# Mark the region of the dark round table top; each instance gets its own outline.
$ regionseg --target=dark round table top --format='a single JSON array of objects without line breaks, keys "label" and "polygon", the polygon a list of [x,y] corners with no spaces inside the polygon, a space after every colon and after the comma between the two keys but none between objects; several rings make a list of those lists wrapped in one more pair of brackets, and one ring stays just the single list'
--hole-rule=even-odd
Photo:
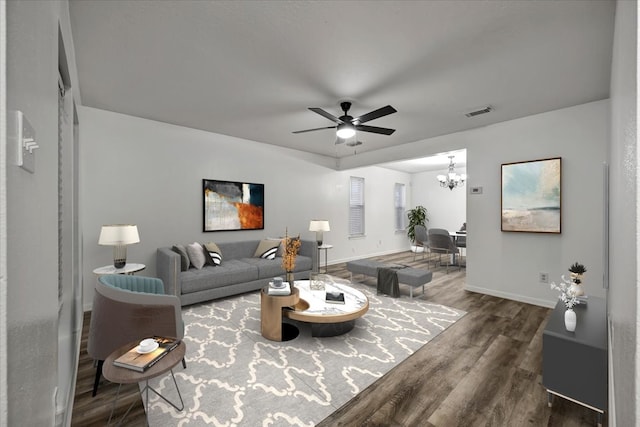
[{"label": "dark round table top", "polygon": [[186,350],[186,345],[183,341],[174,349],[161,359],[154,365],[143,372],[139,372],[134,370],[120,367],[113,365],[113,361],[137,345],[139,341],[134,341],[119,348],[110,354],[104,362],[103,367],[103,376],[108,380],[115,383],[123,384],[136,383],[154,378],[170,370],[184,358]]}]

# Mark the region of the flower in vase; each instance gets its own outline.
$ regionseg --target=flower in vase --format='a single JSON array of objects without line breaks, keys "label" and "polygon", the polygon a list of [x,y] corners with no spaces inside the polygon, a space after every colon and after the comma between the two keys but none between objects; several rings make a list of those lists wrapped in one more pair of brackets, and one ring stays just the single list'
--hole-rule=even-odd
[{"label": "flower in vase", "polygon": [[300,236],[293,238],[288,236],[288,233],[286,229],[285,233],[285,237],[283,240],[284,250],[282,262],[282,268],[287,272],[292,272],[295,267],[295,262],[298,251],[301,245]]},{"label": "flower in vase", "polygon": [[575,305],[580,304],[576,294],[572,291],[571,286],[573,284],[572,280],[567,280],[563,274],[562,278],[562,282],[557,286],[554,282],[550,283],[550,288],[559,291],[559,298],[564,304],[567,309],[572,309]]}]

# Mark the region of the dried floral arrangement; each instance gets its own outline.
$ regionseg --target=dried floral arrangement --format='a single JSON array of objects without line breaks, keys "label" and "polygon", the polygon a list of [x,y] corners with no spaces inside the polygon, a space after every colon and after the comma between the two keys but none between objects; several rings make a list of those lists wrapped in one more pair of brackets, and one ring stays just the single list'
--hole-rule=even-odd
[{"label": "dried floral arrangement", "polygon": [[579,300],[577,296],[571,290],[572,281],[568,280],[562,275],[562,282],[564,282],[557,286],[554,282],[550,283],[551,290],[552,289],[560,291],[559,298],[564,304],[567,309],[572,309],[575,305],[579,304]]},{"label": "dried floral arrangement", "polygon": [[283,269],[287,272],[292,272],[295,267],[295,262],[298,251],[301,245],[300,236],[294,237],[288,237],[288,230],[285,231],[285,236],[283,240],[284,251],[283,255],[282,264]]}]

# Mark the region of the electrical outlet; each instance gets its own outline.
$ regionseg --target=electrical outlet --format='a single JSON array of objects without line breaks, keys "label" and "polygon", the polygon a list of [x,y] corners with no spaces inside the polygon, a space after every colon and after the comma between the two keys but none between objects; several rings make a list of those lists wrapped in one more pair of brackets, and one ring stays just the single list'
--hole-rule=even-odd
[{"label": "electrical outlet", "polygon": [[542,283],[548,284],[548,273],[544,272],[540,272],[539,275],[539,282]]}]

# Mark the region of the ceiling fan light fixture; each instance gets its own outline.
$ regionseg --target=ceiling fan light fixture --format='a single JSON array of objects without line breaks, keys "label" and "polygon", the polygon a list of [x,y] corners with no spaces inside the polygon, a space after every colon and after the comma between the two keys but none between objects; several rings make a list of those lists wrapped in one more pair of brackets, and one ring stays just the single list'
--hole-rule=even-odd
[{"label": "ceiling fan light fixture", "polygon": [[346,139],[350,138],[354,136],[356,132],[354,126],[350,123],[343,123],[338,125],[336,134],[338,138],[345,139]]}]

